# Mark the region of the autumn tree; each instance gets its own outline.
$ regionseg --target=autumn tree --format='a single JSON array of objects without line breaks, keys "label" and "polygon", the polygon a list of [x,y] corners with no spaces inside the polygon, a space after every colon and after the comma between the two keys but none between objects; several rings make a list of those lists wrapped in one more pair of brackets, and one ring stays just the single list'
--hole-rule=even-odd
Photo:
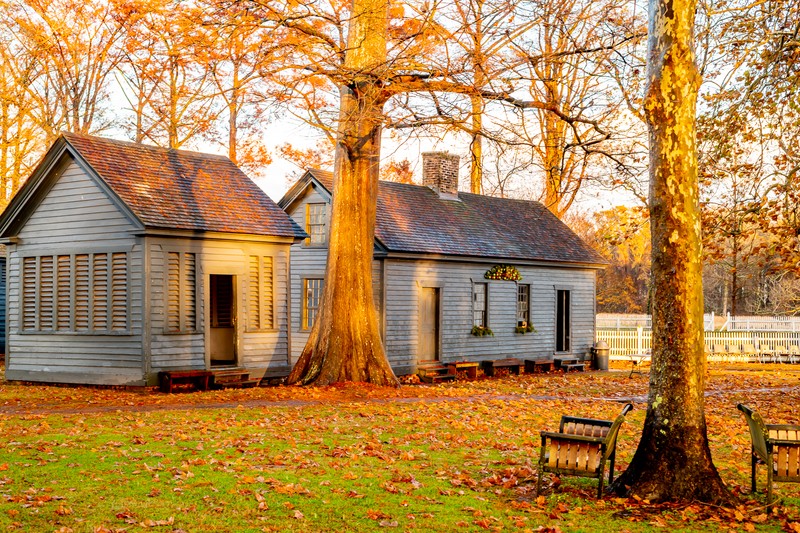
[{"label": "autumn tree", "polygon": [[696,500],[710,502],[727,502],[731,499],[713,463],[708,443],[704,401],[706,363],[704,354],[701,238],[695,124],[697,96],[701,80],[695,61],[693,36],[696,0],[650,0],[647,83],[645,95],[645,108],[650,138],[650,210],[652,241],[653,301],[653,357],[647,412],[640,442],[630,465],[611,487],[619,492],[632,494],[651,501],[678,500]]},{"label": "autumn tree", "polygon": [[108,80],[122,58],[118,45],[124,35],[124,29],[134,16],[134,7],[126,2],[67,0],[26,0],[15,2],[6,13],[21,46],[34,63],[30,65],[29,79],[20,81],[36,101],[36,122],[46,135],[46,143],[51,142],[62,130],[80,133],[99,132],[110,124],[104,120],[104,113],[107,109],[109,92]]},{"label": "autumn tree", "polygon": [[305,384],[309,383],[322,384],[345,381],[368,382],[384,385],[397,385],[398,381],[388,363],[380,337],[379,323],[374,304],[371,272],[376,212],[383,110],[388,96],[379,80],[384,79],[387,60],[388,0],[353,0],[343,68],[352,73],[350,79],[339,85],[340,99],[334,177],[331,226],[327,260],[327,272],[320,313],[311,330],[308,342],[288,379],[289,383]]}]

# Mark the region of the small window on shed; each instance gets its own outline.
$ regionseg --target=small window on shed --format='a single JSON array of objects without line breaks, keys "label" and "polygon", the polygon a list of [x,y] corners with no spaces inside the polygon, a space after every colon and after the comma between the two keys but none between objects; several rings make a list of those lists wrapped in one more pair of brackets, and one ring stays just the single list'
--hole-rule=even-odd
[{"label": "small window on shed", "polygon": [[483,327],[487,327],[488,293],[488,283],[479,282],[477,283],[473,283],[472,292],[473,318],[473,326]]},{"label": "small window on shed", "polygon": [[327,242],[326,225],[327,204],[323,203],[311,203],[306,205],[306,232],[309,236],[305,241],[307,245],[322,245]]},{"label": "small window on shed", "polygon": [[319,310],[324,284],[324,280],[317,278],[309,278],[303,280],[304,289],[302,302],[302,329],[307,330],[311,329],[316,319],[316,316]]},{"label": "small window on shed", "polygon": [[517,294],[517,326],[520,327],[527,326],[530,321],[530,284],[519,284]]}]

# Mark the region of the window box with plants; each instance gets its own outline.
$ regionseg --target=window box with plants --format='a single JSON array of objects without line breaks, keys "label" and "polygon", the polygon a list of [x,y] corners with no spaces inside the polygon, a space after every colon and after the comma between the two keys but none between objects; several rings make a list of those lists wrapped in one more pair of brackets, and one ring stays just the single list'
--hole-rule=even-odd
[{"label": "window box with plants", "polygon": [[520,334],[531,333],[536,332],[536,330],[532,323],[524,321],[520,321],[515,328],[515,333]]},{"label": "window box with plants", "polygon": [[478,337],[489,336],[494,336],[492,330],[487,326],[482,326],[474,325],[471,331],[471,335]]},{"label": "window box with plants", "polygon": [[523,279],[518,269],[512,265],[501,265],[503,264],[494,266],[483,275],[485,279],[496,280],[519,281]]}]

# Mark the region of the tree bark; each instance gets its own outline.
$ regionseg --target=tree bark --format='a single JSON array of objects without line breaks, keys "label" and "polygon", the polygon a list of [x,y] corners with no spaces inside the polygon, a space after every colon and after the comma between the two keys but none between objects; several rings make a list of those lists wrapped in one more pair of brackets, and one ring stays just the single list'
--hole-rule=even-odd
[{"label": "tree bark", "polygon": [[398,382],[386,358],[380,334],[378,318],[373,299],[372,270],[383,107],[387,97],[380,86],[381,72],[385,68],[388,0],[354,0],[348,36],[348,50],[345,57],[345,71],[353,73],[351,82],[340,88],[340,113],[335,159],[332,212],[325,284],[320,309],[303,352],[288,379],[289,384],[320,385],[348,381],[398,386]]},{"label": "tree bark", "polygon": [[696,0],[651,0],[648,55],[648,83],[645,100],[650,142],[650,204],[652,237],[653,315],[653,358],[646,418],[640,443],[629,467],[610,488],[620,493],[634,494],[650,501],[699,501],[725,503],[732,499],[713,465],[708,444],[704,407],[705,374],[706,366],[703,342],[703,311],[702,270],[695,128],[696,101],[700,78],[694,59],[693,34]]}]

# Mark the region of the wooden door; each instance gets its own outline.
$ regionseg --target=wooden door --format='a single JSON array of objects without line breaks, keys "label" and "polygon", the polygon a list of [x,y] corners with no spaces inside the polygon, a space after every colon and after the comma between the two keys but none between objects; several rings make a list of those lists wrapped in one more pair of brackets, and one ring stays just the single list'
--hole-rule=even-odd
[{"label": "wooden door", "polygon": [[419,348],[418,357],[419,361],[432,360],[439,360],[440,356],[440,288],[422,288],[421,292],[420,313],[419,342]]},{"label": "wooden door", "polygon": [[212,275],[210,277],[210,326],[209,331],[210,357],[212,365],[236,365],[236,348],[235,319],[236,315],[234,283],[236,276],[228,275]]},{"label": "wooden door", "polygon": [[569,290],[557,290],[556,315],[556,352],[568,352],[571,348],[571,301]]}]

